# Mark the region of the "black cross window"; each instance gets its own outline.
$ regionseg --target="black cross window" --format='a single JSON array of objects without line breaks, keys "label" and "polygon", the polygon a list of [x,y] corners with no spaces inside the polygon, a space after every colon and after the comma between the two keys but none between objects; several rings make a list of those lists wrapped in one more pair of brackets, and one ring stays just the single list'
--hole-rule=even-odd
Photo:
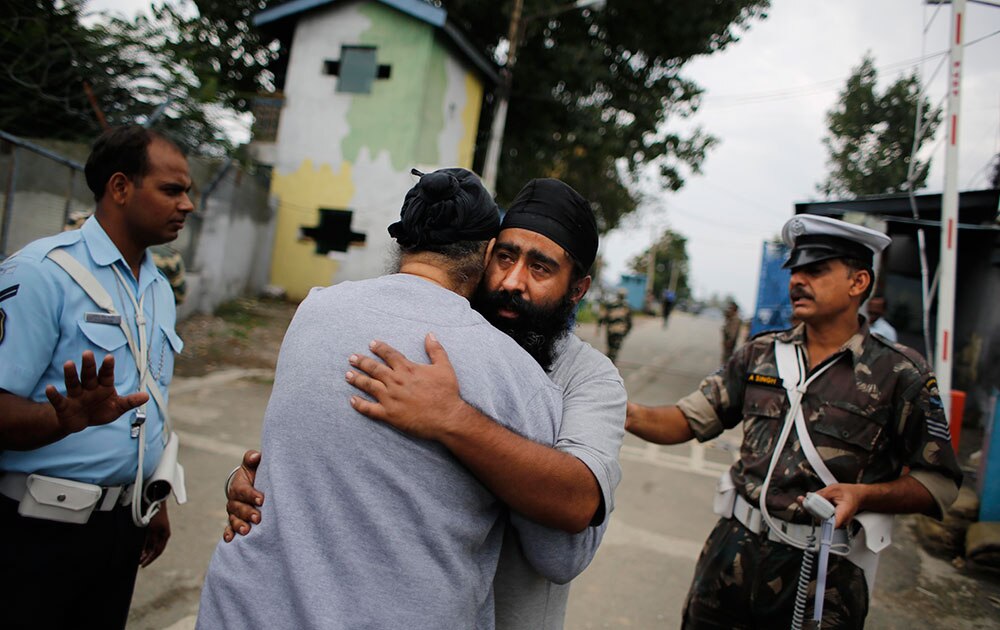
[{"label": "black cross window", "polygon": [[319,209],[320,216],[319,225],[312,227],[300,226],[300,239],[305,240],[310,240],[316,243],[316,254],[325,255],[332,251],[341,252],[346,252],[350,245],[364,245],[366,238],[365,234],[352,231],[351,226],[353,212],[349,210],[327,209]]}]

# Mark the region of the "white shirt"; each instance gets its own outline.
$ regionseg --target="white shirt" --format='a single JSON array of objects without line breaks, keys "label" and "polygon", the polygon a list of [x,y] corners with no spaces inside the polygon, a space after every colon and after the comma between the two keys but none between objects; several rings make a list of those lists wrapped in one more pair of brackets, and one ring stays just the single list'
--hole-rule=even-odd
[{"label": "white shirt", "polygon": [[877,334],[890,341],[895,343],[898,342],[896,329],[883,318],[879,318],[870,324],[870,332]]}]

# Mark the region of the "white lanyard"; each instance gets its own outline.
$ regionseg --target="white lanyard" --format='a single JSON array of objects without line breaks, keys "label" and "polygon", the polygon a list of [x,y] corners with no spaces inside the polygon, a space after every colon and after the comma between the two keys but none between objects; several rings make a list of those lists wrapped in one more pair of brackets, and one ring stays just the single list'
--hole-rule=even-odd
[{"label": "white lanyard", "polygon": [[[129,326],[122,326],[122,330],[125,332],[128,344],[133,355],[139,377],[139,390],[143,392],[146,388],[146,381],[148,369],[147,361],[149,348],[144,310],[145,291],[137,301],[131,286],[125,279],[117,267],[113,264],[111,267],[116,276],[118,283],[125,291],[133,305],[135,313],[135,320],[139,338],[137,345]],[[132,426],[132,438],[138,437],[138,427],[144,423],[146,418],[146,402],[137,409],[136,418]]]}]

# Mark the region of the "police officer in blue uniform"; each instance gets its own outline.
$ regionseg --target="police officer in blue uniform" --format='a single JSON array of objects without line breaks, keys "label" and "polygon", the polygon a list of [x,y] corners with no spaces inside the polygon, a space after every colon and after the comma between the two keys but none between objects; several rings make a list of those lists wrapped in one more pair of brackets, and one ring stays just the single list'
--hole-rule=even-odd
[{"label": "police officer in blue uniform", "polygon": [[[175,331],[176,312],[170,284],[157,269],[146,248],[175,239],[193,205],[189,197],[191,185],[187,162],[177,146],[162,136],[139,126],[112,128],[97,139],[84,171],[96,201],[96,212],[80,229],[37,240],[0,264],[0,488],[0,581],[4,589],[0,623],[5,627],[125,627],[138,565],[147,566],[164,550],[170,531],[165,502],[150,520],[132,487],[141,461],[140,483],[154,474],[165,447],[165,405],[176,354],[183,346]],[[100,287],[90,287],[69,272],[73,264]],[[103,309],[93,295],[103,294],[107,300]],[[73,259],[58,263],[60,251]]]}]

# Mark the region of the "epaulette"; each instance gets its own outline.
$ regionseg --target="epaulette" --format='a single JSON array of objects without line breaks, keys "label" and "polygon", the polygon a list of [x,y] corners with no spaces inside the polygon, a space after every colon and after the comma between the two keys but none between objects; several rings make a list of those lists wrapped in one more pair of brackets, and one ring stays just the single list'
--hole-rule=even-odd
[{"label": "epaulette", "polygon": [[63,232],[51,236],[40,239],[28,244],[21,250],[17,254],[22,257],[35,258],[40,261],[44,259],[49,252],[55,249],[72,245],[80,241],[83,237],[82,233],[78,230]]},{"label": "epaulette", "polygon": [[927,361],[921,354],[911,347],[891,341],[876,334],[869,333],[869,337],[898,354],[903,356],[906,360],[913,364],[918,371],[923,374],[932,371]]}]

